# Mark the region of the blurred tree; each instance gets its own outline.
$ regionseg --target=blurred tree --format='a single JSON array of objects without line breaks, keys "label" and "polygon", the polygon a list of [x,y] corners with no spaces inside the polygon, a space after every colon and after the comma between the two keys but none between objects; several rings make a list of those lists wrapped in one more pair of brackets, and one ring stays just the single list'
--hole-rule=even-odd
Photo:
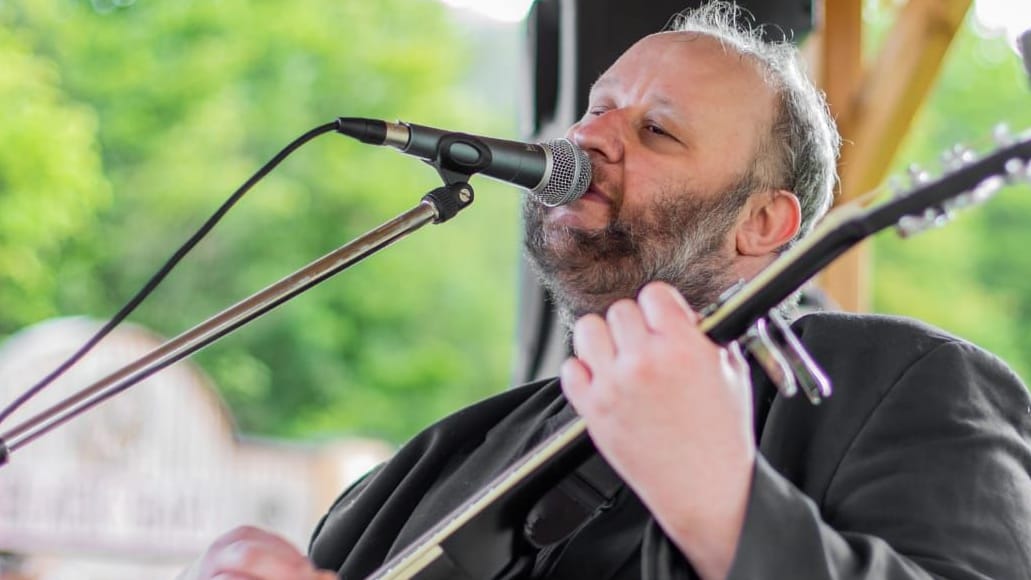
[{"label": "blurred tree", "polygon": [[[34,113],[9,126],[5,117],[0,134],[19,133],[35,164],[66,168],[52,175],[9,156],[24,155],[5,139],[0,151],[0,203],[5,211],[28,203],[40,217],[0,225],[0,261],[45,251],[28,274],[0,267],[21,282],[0,294],[5,312],[32,296],[33,308],[1,319],[4,334],[49,315],[82,313],[108,318],[239,184],[294,137],[339,115],[396,118],[478,132],[511,133],[513,114],[489,118],[486,104],[455,88],[465,72],[466,52],[438,2],[431,0],[382,0],[375,2],[254,3],[237,0],[214,2],[133,2],[129,0],[13,0],[0,4],[0,62],[19,62],[20,87],[0,88],[5,115],[14,103]],[[502,188],[475,180],[480,201],[445,227],[427,229],[198,354],[197,361],[212,375],[245,431],[288,436],[357,432],[400,440],[440,415],[507,385],[518,249],[517,195],[483,193]],[[131,319],[170,337],[416,204],[439,180],[431,169],[397,155],[329,135],[300,150],[254,189]],[[55,145],[56,126],[68,137]],[[99,207],[110,188],[111,205]]]},{"label": "blurred tree", "polygon": [[97,140],[97,123],[91,109],[72,102],[62,92],[57,71],[52,61],[33,54],[23,39],[9,28],[0,28],[0,61],[4,62],[0,75],[0,155],[0,306],[0,334],[57,314],[56,300],[59,289],[52,267],[62,243],[82,234],[96,219],[96,213],[109,199],[109,186],[101,170]]}]

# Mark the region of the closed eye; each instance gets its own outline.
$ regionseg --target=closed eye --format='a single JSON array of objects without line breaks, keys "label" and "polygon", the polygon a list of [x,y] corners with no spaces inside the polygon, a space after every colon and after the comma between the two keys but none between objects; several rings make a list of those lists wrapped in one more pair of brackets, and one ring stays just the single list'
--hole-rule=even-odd
[{"label": "closed eye", "polygon": [[645,130],[646,130],[657,135],[666,136],[673,137],[661,127],[655,124],[650,123],[645,125]]},{"label": "closed eye", "polygon": [[680,142],[680,139],[672,133],[664,128],[664,126],[652,121],[644,121],[642,129],[652,135],[665,139],[669,139],[673,141]]}]

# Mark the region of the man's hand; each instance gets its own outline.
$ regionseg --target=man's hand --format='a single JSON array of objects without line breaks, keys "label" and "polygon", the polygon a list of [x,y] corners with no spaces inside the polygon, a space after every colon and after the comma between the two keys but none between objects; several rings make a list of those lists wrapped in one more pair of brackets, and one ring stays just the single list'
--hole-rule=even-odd
[{"label": "man's hand", "polygon": [[592,314],[577,320],[572,337],[577,357],[566,360],[560,375],[566,397],[584,419],[595,446],[639,496],[669,536],[686,555],[703,578],[724,578],[729,570],[743,524],[756,453],[752,423],[751,389],[748,369],[736,346],[726,350],[712,343],[698,327],[699,318],[675,289],[664,283],[650,283],[640,293],[636,302],[624,299],[610,306],[605,318]]},{"label": "man's hand", "polygon": [[318,571],[306,557],[291,544],[281,537],[254,527],[244,526],[234,529],[220,537],[211,545],[201,558],[179,576],[177,580],[336,580],[336,575],[329,571]]}]

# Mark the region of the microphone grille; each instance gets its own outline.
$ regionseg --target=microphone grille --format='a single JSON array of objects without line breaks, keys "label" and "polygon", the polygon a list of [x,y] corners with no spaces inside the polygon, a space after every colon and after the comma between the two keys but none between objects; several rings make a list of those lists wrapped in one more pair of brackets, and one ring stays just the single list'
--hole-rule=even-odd
[{"label": "microphone grille", "polygon": [[571,202],[583,196],[590,184],[592,173],[589,157],[584,151],[567,139],[559,138],[540,144],[550,156],[550,166],[546,176],[538,186],[531,190],[531,194],[542,204],[553,207]]}]

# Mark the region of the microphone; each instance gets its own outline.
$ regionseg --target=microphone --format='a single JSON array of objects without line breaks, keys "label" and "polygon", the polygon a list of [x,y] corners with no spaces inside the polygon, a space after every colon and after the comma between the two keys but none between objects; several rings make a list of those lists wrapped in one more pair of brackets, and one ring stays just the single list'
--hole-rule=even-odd
[{"label": "microphone", "polygon": [[574,201],[585,193],[591,181],[591,163],[586,153],[567,139],[555,139],[545,143],[533,144],[478,136],[401,122],[393,123],[380,120],[359,118],[337,118],[336,123],[338,132],[368,144],[392,146],[408,154],[439,164],[440,168],[468,175],[476,173],[526,189],[540,203],[553,207]]}]

